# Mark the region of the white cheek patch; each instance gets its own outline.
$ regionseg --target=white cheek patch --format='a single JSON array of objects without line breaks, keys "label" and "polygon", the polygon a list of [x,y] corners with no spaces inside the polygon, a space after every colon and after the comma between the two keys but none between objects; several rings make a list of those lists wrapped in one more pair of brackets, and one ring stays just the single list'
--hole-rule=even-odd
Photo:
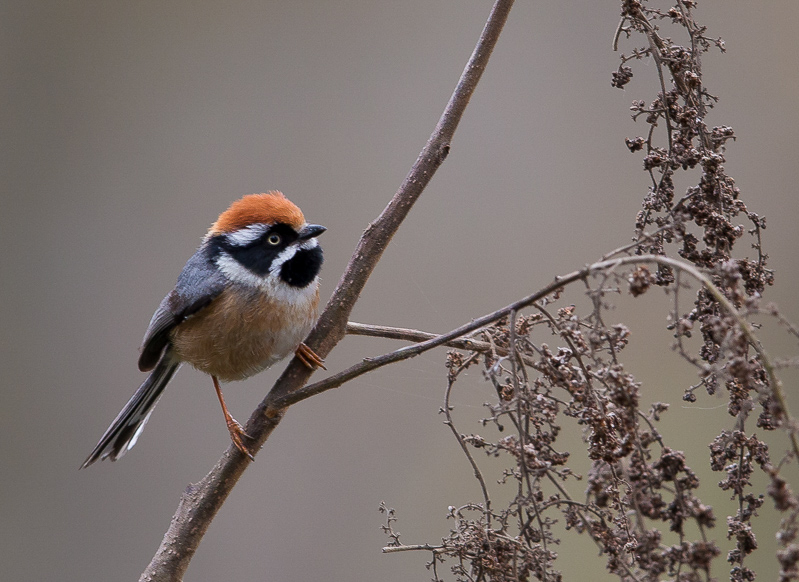
[{"label": "white cheek patch", "polygon": [[238,261],[226,252],[221,251],[216,259],[216,263],[222,273],[231,281],[253,287],[264,287],[272,274],[263,277],[259,276],[246,268]]},{"label": "white cheek patch", "polygon": [[266,232],[270,225],[262,224],[253,224],[248,226],[227,234],[225,236],[228,243],[234,246],[244,247],[256,241]]},{"label": "white cheek patch", "polygon": [[292,259],[296,254],[298,247],[292,244],[282,251],[278,256],[274,258],[269,268],[270,275],[278,277],[283,264]]}]

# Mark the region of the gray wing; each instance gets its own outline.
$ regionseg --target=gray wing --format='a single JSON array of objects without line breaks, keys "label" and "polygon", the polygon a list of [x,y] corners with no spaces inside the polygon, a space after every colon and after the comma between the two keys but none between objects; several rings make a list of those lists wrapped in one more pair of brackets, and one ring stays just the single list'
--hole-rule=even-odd
[{"label": "gray wing", "polygon": [[169,335],[173,328],[190,316],[195,314],[214,300],[225,288],[226,280],[214,263],[209,248],[205,244],[188,260],[181,273],[175,287],[162,301],[152,318],[143,340],[138,366],[141,371],[150,371],[156,366],[169,342]]}]

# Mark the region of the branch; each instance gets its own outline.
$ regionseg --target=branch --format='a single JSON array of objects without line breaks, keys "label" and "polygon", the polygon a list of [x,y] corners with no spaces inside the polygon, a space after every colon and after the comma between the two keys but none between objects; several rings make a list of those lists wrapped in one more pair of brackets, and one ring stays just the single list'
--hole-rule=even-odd
[{"label": "branch", "polygon": [[[774,364],[758,340],[750,324],[710,279],[691,263],[659,255],[639,255],[600,261],[556,279],[541,290],[502,308],[474,320],[447,333],[435,336],[431,334],[398,328],[383,328],[358,324],[349,324],[359,332],[369,332],[362,335],[378,335],[410,340],[413,336],[429,339],[374,358],[367,358],[343,371],[284,396],[275,402],[281,406],[288,406],[317,394],[339,386],[348,381],[386,365],[414,357],[441,345],[453,345],[456,340],[514,312],[529,306],[567,285],[601,272],[611,272],[620,267],[633,264],[652,263],[668,266],[690,275],[704,286],[714,298],[737,322],[749,343],[760,357],[769,379],[769,384],[786,423],[794,455],[799,459],[799,444],[796,433],[796,421],[790,413],[782,382],[777,375]],[[480,351],[478,347],[465,348]],[[475,340],[460,340],[471,343]]]},{"label": "branch", "polygon": [[522,309],[539,300],[570,283],[582,279],[590,274],[590,267],[559,278],[539,291],[514,303],[474,320],[447,333],[435,336],[429,339],[374,358],[367,358],[345,370],[315,383],[306,386],[281,398],[274,404],[285,407],[317,394],[342,385],[346,382],[383,366],[413,357],[475,331],[507,315],[512,311]]},{"label": "branch", "polygon": [[[508,16],[513,0],[496,0],[479,40],[437,125],[403,183],[379,217],[367,227],[340,281],[313,331],[305,343],[324,358],[345,335],[347,320],[365,284],[400,225],[449,152],[451,140],[467,105],[486,66]],[[249,460],[231,445],[209,473],[198,484],[187,487],[160,546],[148,567],[140,577],[140,581],[180,581],[211,522],[248,465]],[[306,383],[312,373],[294,358],[249,420],[244,430],[252,437],[251,449],[257,451],[262,447],[280,421],[285,411],[284,399]]]},{"label": "branch", "polygon": [[[437,334],[413,329],[348,322],[346,330],[348,335],[356,335],[420,342],[437,338]],[[491,343],[470,338],[459,338],[446,341],[443,345],[457,349],[484,352],[490,352],[494,347]],[[496,352],[503,356],[507,356],[508,352],[499,347]]]},{"label": "branch", "polygon": [[419,544],[415,545],[386,546],[381,549],[382,553],[394,553],[406,551],[416,551],[420,550],[427,551],[431,551],[434,553],[441,553],[446,550],[446,546],[435,546],[428,544]]}]

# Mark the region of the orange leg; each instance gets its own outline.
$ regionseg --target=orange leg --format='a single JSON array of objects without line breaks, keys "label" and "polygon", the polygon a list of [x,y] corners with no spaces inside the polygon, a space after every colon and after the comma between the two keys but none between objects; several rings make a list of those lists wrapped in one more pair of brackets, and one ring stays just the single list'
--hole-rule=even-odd
[{"label": "orange leg", "polygon": [[226,406],[218,379],[212,375],[214,386],[224,415],[231,440],[239,451],[254,461],[254,457],[243,441],[243,437],[252,438],[245,433],[243,427],[232,416],[229,412]]},{"label": "orange leg", "polygon": [[320,357],[310,348],[305,343],[300,343],[295,352],[295,354],[300,361],[307,367],[312,370],[322,367],[325,371],[324,360]]}]

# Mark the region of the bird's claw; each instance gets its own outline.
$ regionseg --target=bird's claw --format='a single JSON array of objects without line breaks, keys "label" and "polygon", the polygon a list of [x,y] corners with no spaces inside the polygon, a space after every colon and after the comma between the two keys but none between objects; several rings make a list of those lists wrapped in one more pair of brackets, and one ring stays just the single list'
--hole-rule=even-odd
[{"label": "bird's claw", "polygon": [[296,357],[307,367],[312,370],[320,368],[327,370],[324,364],[324,360],[319,356],[309,347],[304,343],[300,343],[295,352]]},{"label": "bird's claw", "polygon": [[246,437],[247,439],[254,440],[251,436],[247,434],[241,424],[234,419],[232,417],[227,423],[227,425],[231,440],[238,450],[252,461],[254,461],[254,457],[251,451],[244,443],[243,437]]}]

